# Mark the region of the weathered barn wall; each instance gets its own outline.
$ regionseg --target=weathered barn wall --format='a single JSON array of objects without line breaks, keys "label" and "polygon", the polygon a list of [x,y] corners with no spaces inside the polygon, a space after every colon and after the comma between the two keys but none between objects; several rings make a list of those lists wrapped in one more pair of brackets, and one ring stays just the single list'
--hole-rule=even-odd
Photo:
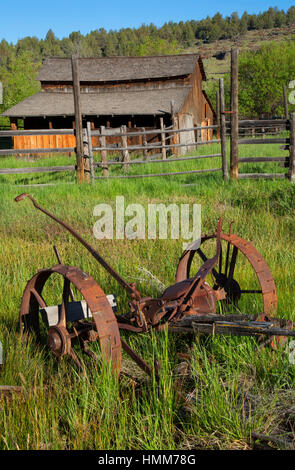
[{"label": "weathered barn wall", "polygon": [[[194,127],[197,126],[202,126],[213,125],[214,115],[213,111],[209,102],[206,98],[202,90],[202,74],[199,62],[197,62],[194,71],[192,75],[192,89],[188,94],[182,107],[178,114],[179,119],[181,115],[191,115],[193,120]],[[208,129],[209,130],[201,130],[201,140],[203,141],[212,139],[213,131]]]},{"label": "weathered barn wall", "polygon": [[[17,136],[13,137],[13,149],[40,149],[71,148],[75,148],[76,144],[76,140],[74,135],[70,134],[68,135],[43,135],[21,136]],[[116,148],[121,146],[121,137],[115,134],[121,132],[121,128],[105,128],[104,134],[110,134],[106,138],[106,145],[112,147],[109,153],[115,152]],[[132,145],[143,146],[143,136],[132,136],[127,138],[127,146],[134,146]],[[150,134],[146,136],[147,144],[160,143],[160,138],[159,134]],[[92,136],[92,147],[100,147],[99,136]],[[128,128],[126,132],[138,132],[142,130],[139,128]],[[152,130],[152,127],[148,127],[144,130]],[[152,152],[155,152],[154,148]]]},{"label": "weathered barn wall", "polygon": [[[174,77],[162,79],[136,80],[117,83],[118,82],[103,82],[99,83],[93,82],[80,82],[81,92],[98,92],[101,88],[105,93],[108,89],[111,93],[115,88],[116,91],[125,90],[139,90],[148,88],[149,89],[159,89],[174,86],[184,86],[190,84],[190,76],[186,76],[180,77]],[[47,92],[72,92],[72,87],[71,83],[65,82],[59,82],[55,83],[47,82],[41,82],[41,89]]]},{"label": "weathered barn wall", "polygon": [[[179,128],[182,129],[188,128],[187,129],[194,127],[193,117],[192,114],[187,114],[183,113],[179,115]],[[195,142],[195,132],[193,131],[185,131],[187,132],[183,132],[179,133],[179,143],[184,144],[191,144]],[[183,155],[191,151],[195,150],[195,146],[191,145],[189,145],[180,148],[180,154]]]},{"label": "weathered barn wall", "polygon": [[74,148],[76,145],[76,138],[72,135],[35,135],[31,136],[16,136],[12,138],[14,142],[13,147],[15,149],[44,149],[67,148]]}]

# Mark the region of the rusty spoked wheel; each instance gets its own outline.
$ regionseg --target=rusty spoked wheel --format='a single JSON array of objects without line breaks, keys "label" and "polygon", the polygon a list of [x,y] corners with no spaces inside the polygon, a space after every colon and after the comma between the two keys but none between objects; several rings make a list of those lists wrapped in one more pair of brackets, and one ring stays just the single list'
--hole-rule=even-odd
[{"label": "rusty spoked wheel", "polygon": [[[120,372],[121,364],[121,343],[119,330],[116,318],[104,292],[92,277],[78,268],[60,264],[48,269],[39,270],[28,282],[24,291],[20,311],[20,327],[23,334],[34,333],[38,341],[46,340],[49,347],[53,354],[58,357],[69,355],[82,370],[82,365],[73,347],[73,342],[77,339],[82,347],[82,351],[91,357],[95,357],[92,351],[88,350],[87,343],[99,340],[101,357],[104,362],[111,361],[113,371]],[[59,278],[55,286],[54,293],[49,300],[50,304],[46,303],[47,290],[46,285],[50,284],[52,277]],[[74,302],[74,292],[84,300]],[[52,300],[53,296],[58,302],[53,307]],[[81,320],[81,310],[86,313]],[[69,314],[71,310],[72,314],[69,322]]]},{"label": "rusty spoked wheel", "polygon": [[[254,316],[264,314],[272,317],[276,312],[277,306],[277,299],[275,283],[269,268],[265,261],[256,249],[251,243],[232,233],[226,234],[221,231],[221,250],[218,262],[212,272],[212,287],[216,290],[223,290],[226,298],[220,302],[224,305],[223,313],[227,313],[231,305],[234,312],[249,314]],[[179,262],[176,275],[176,281],[178,282],[191,277],[197,272],[199,266],[212,256],[212,252],[216,251],[216,232],[215,234],[202,236],[200,247],[196,250],[189,250],[184,252]],[[252,268],[249,272],[249,263]]]}]

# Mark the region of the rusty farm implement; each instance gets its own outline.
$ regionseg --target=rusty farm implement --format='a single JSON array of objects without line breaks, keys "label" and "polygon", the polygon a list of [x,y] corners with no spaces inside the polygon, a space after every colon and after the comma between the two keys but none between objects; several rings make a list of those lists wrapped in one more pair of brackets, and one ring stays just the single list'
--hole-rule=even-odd
[{"label": "rusty farm implement", "polygon": [[[176,279],[173,285],[165,289],[160,298],[142,297],[134,283],[129,284],[109,265],[101,255],[70,226],[37,204],[33,197],[28,194],[22,194],[14,198],[17,202],[28,197],[35,207],[55,221],[72,234],[119,284],[129,295],[129,313],[117,314],[113,296],[105,294],[100,286],[92,276],[75,267],[62,264],[57,249],[55,249],[59,263],[51,268],[39,270],[28,282],[23,294],[20,311],[20,327],[23,334],[34,333],[40,341],[44,330],[48,346],[56,357],[71,356],[80,369],[82,366],[73,344],[78,341],[84,354],[95,358],[96,356],[88,346],[92,342],[99,342],[101,359],[111,363],[113,371],[119,373],[121,369],[122,349],[146,372],[151,375],[153,370],[142,358],[137,355],[121,337],[120,330],[126,330],[136,333],[146,332],[152,329],[161,330],[168,326],[169,330],[182,333],[209,334],[223,334],[253,336],[265,340],[275,347],[280,337],[285,339],[289,336],[295,336],[294,324],[287,320],[275,318],[277,303],[276,287],[271,273],[265,261],[251,243],[232,233],[232,226],[228,234],[223,232],[220,219],[216,230],[213,234],[202,236],[200,243],[185,251],[181,257],[176,272]],[[59,301],[56,306],[46,302],[44,292],[52,276],[61,277]],[[253,270],[253,286],[247,287],[243,285],[244,280],[237,277],[236,268],[238,258],[242,258],[245,265],[249,264]],[[253,296],[257,301],[257,312],[242,313],[239,308],[240,302],[246,296]],[[159,367],[155,363],[155,376],[159,376]],[[75,293],[79,293],[83,300],[75,300]],[[211,251],[205,249],[211,243]]]}]

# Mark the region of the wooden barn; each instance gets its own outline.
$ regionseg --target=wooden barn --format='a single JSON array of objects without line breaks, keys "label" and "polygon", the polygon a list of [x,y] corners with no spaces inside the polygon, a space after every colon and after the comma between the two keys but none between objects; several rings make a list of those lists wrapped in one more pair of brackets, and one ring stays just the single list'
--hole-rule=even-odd
[{"label": "wooden barn", "polygon": [[[173,123],[180,128],[189,128],[199,125],[212,125],[215,115],[214,110],[206,94],[202,89],[202,81],[206,79],[202,59],[196,54],[184,54],[165,56],[86,58],[79,58],[79,68],[83,122],[90,121],[92,129],[99,129],[101,125],[110,128],[117,128],[125,124],[130,132],[143,127],[147,129],[159,128],[159,119],[163,118],[165,126],[169,126]],[[10,119],[12,129],[18,129],[18,119],[24,120],[24,129],[66,129],[74,127],[74,107],[71,60],[63,58],[50,58],[45,60],[37,78],[41,83],[41,91],[19,103],[2,114]],[[75,147],[75,139],[73,135],[14,137],[14,148],[21,149],[68,147]],[[179,143],[198,140],[208,140],[212,138],[212,130],[206,130],[197,136],[192,132],[179,133]],[[159,135],[152,135],[147,139],[151,142],[159,139]],[[128,139],[129,145],[139,143]],[[112,137],[114,143],[116,138]]]}]

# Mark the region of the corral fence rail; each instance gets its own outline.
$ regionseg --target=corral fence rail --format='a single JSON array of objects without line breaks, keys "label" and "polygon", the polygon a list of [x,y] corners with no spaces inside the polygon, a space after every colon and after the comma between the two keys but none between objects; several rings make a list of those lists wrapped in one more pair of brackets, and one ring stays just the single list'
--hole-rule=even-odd
[{"label": "corral fence rail", "polygon": [[[122,126],[119,130],[110,128],[92,129],[89,122],[83,132],[85,168],[91,180],[107,178],[139,178],[161,176],[207,173],[221,171],[224,179],[228,179],[228,174],[226,158],[226,139],[231,133],[225,131],[231,128],[230,123],[225,121],[221,105],[221,111],[219,125],[201,126],[182,129],[174,129],[170,127],[148,130],[142,128],[138,131],[127,132],[126,127]],[[288,178],[293,182],[295,178],[295,155],[294,151],[295,133],[295,114],[291,113],[290,119],[239,120],[238,146],[245,145],[281,144],[278,150],[289,150],[289,156],[263,156],[239,157],[237,161],[237,171],[238,179],[281,178]],[[138,165],[162,163],[176,163],[213,158],[221,157],[221,165],[217,168],[196,169],[184,171],[138,174],[126,174],[131,165]],[[76,165],[64,165],[60,166],[15,168],[6,168],[0,169],[0,175],[12,175],[34,173],[76,171]],[[75,129],[35,129],[33,130],[0,130],[0,139],[9,137],[37,135],[75,135]],[[248,163],[264,163],[266,162],[277,162],[288,169],[287,173],[239,173],[240,165]],[[12,155],[34,155],[58,153],[63,154],[76,151],[76,147],[66,148],[4,149],[0,148],[0,157]],[[205,155],[181,155],[181,149],[197,148],[202,145],[221,143],[221,153],[209,153]],[[257,132],[250,138],[243,133],[243,129],[253,129],[257,130],[274,128],[289,132],[289,137],[269,137],[264,134],[260,136]],[[210,130],[220,137],[209,140],[200,140],[201,132],[207,132]],[[195,140],[180,143],[178,136],[185,132],[196,136]],[[125,174],[117,175],[110,175],[109,171],[111,166],[119,166],[126,170]],[[142,140],[143,145],[134,145],[128,144],[128,138],[137,137]],[[120,139],[120,144],[106,144],[106,139],[116,135]],[[161,139],[155,143],[147,143],[148,136],[160,134]],[[98,137],[100,145],[92,145],[92,137]],[[131,159],[131,154],[135,152],[141,155]],[[103,171],[101,175],[96,174],[97,170]],[[99,161],[93,158],[100,155]],[[111,153],[111,160],[107,155]]]},{"label": "corral fence rail", "polygon": [[[295,114],[291,113],[290,119],[271,119],[249,120],[239,120],[239,131],[237,143],[239,147],[246,145],[269,145],[278,144],[278,154],[278,156],[260,156],[242,157],[238,156],[237,160],[231,167],[231,171],[236,174],[237,179],[281,179],[288,178],[294,182],[295,174],[294,172],[295,164],[294,144],[295,140]],[[276,162],[281,164],[284,168],[288,168],[287,172],[273,173],[244,173],[240,172],[240,165],[252,163],[266,163]],[[283,150],[289,150],[289,156],[283,156],[279,154]],[[278,137],[278,135],[288,131],[289,137]],[[251,138],[243,131],[251,129]],[[227,122],[227,127],[231,133],[231,125]]]},{"label": "corral fence rail", "polygon": [[[208,137],[208,130],[218,132],[219,125],[200,126],[182,129],[174,129],[162,126],[158,129],[147,130],[143,128],[137,132],[127,132],[126,126],[122,126],[120,130],[107,128],[92,129],[89,121],[83,132],[84,154],[84,167],[91,180],[105,178],[137,178],[186,174],[195,174],[209,172],[224,171],[223,166],[216,168],[174,172],[133,175],[109,175],[109,166],[119,165],[126,170],[132,165],[156,163],[171,163],[220,157],[222,153],[213,153],[206,155],[199,155],[177,156],[183,147],[186,151],[192,147],[196,148],[201,145],[220,143],[222,139],[200,140],[202,132],[206,132]],[[0,130],[0,138],[37,135],[75,135],[75,129],[37,129],[32,130]],[[77,169],[76,165],[64,165],[60,166],[15,168],[6,168],[0,169],[0,175],[54,172],[73,171]],[[64,148],[0,149],[0,157],[18,155],[37,155],[76,152],[76,148]],[[182,144],[177,137],[183,132],[192,133],[197,137],[194,141],[186,141]],[[117,136],[120,140],[120,145],[106,145],[106,137]],[[128,145],[128,137],[140,137],[144,145]],[[160,134],[159,141],[151,144],[147,143],[147,136]],[[113,155],[117,152],[122,155],[119,159],[108,160],[107,154]],[[99,137],[100,146],[92,146],[92,137]],[[131,152],[141,153],[140,158],[130,159]],[[102,176],[95,176],[95,169],[102,169]],[[100,154],[100,161],[94,161],[94,154]],[[158,149],[158,153],[152,152]]]},{"label": "corral fence rail", "polygon": [[[105,133],[104,129],[91,131],[88,124],[88,143],[92,141],[92,136],[99,136],[101,146],[90,147],[90,159],[93,160],[93,152],[100,152],[101,158],[99,163],[93,162],[93,168],[102,168],[102,176],[94,176],[94,169],[90,171],[93,179],[99,179],[107,177],[112,178],[138,178],[158,176],[165,176],[183,174],[193,174],[219,171],[223,171],[222,165],[217,168],[199,169],[187,171],[130,175],[119,175],[109,176],[109,166],[117,165],[123,166],[126,171],[131,165],[162,163],[172,163],[212,158],[221,157],[222,153],[218,153],[203,155],[191,155],[185,156],[179,155],[179,150],[182,149],[186,152],[191,148],[196,148],[201,145],[220,143],[222,139],[200,140],[199,136],[201,132],[208,132],[208,130],[219,130],[219,125],[198,126],[190,128],[180,129],[164,128],[162,125],[161,129],[143,130],[136,132],[128,132],[122,127],[120,132],[117,131]],[[176,137],[182,133],[190,133],[198,138],[182,143]],[[116,134],[120,139],[120,145],[106,145],[106,138]],[[161,134],[160,135],[159,142],[148,144],[146,136]],[[144,144],[132,145],[128,144],[128,137],[138,137]],[[140,158],[132,159],[130,158],[130,152],[141,152]],[[111,152],[114,160],[107,160],[107,154]],[[117,151],[120,155],[116,160],[113,156]],[[156,154],[149,152],[160,151]],[[171,155],[167,155],[169,151]],[[168,139],[171,142],[167,143]]]}]

